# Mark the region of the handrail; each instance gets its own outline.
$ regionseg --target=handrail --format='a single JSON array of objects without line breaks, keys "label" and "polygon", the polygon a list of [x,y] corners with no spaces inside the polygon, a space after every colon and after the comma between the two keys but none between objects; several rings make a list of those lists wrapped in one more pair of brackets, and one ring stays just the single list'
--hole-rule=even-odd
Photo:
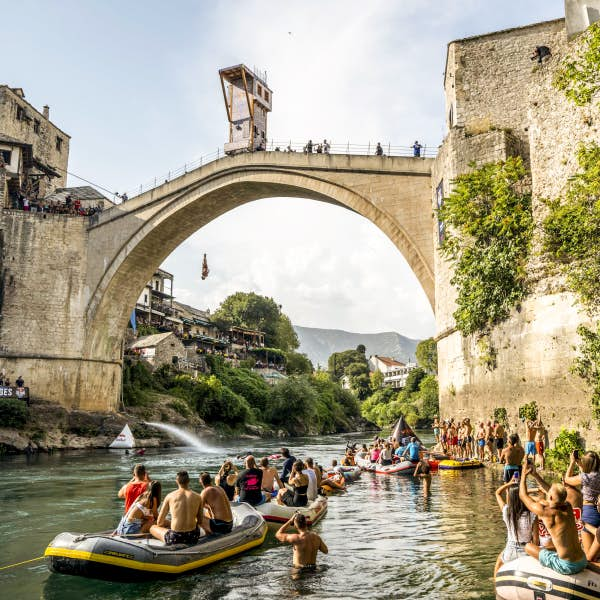
[{"label": "handrail", "polygon": [[[126,192],[127,198],[132,198],[159,186],[198,168],[227,156],[222,149],[218,148],[217,150],[186,163],[182,166],[150,180]],[[323,151],[322,154],[343,155],[360,155],[365,156],[376,155],[377,143],[355,144],[349,142],[343,143],[332,143],[330,140],[328,152]],[[307,143],[289,140],[283,141],[271,140],[266,143],[265,151],[301,153],[305,153]],[[414,157],[413,146],[393,145],[389,142],[381,144],[383,156],[396,157]],[[420,158],[434,158],[437,153],[436,149],[423,145],[420,152]],[[316,148],[322,142],[313,142],[312,154],[318,153]],[[115,195],[113,202],[118,203],[123,200],[120,195]]]}]

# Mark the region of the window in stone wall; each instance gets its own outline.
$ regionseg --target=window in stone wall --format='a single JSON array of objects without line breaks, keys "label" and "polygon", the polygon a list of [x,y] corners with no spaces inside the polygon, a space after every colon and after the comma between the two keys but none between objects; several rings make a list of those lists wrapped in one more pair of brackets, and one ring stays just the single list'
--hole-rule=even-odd
[{"label": "window in stone wall", "polygon": [[61,137],[60,136],[56,136],[56,142],[55,146],[57,151],[61,152],[62,151],[62,147],[63,141]]},{"label": "window in stone wall", "polygon": [[0,150],[0,155],[3,159],[5,164],[8,165],[11,163],[12,151],[8,150]]},{"label": "window in stone wall", "polygon": [[39,134],[40,132],[40,124],[41,124],[39,120],[35,119],[34,122],[34,133]]},{"label": "window in stone wall", "polygon": [[16,114],[16,119],[20,121],[25,120],[25,111],[23,107],[19,105],[17,105]]}]

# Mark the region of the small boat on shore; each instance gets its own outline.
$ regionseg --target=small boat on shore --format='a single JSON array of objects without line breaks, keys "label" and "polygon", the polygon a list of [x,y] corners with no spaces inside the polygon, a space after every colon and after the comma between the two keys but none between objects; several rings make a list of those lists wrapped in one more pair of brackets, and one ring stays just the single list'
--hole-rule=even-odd
[{"label": "small boat on shore", "polygon": [[519,558],[502,566],[496,576],[495,581],[496,599],[501,600],[532,600],[536,599],[553,600],[585,600],[600,599],[600,574],[587,568],[574,575],[563,575],[553,570],[543,566],[535,558],[527,556]]},{"label": "small boat on shore", "polygon": [[290,507],[278,504],[275,499],[255,507],[258,512],[262,515],[265,521],[273,523],[283,523],[287,521],[298,511],[306,517],[308,525],[311,526],[318,522],[327,512],[328,502],[327,498],[319,495],[315,500],[304,507]]},{"label": "small boat on shore", "polygon": [[54,572],[100,579],[124,581],[142,581],[152,577],[156,578],[180,575],[193,571],[260,545],[264,542],[268,527],[259,513],[251,506],[245,503],[232,503],[234,526],[230,534],[215,536],[202,536],[197,544],[192,546],[177,544],[168,546],[149,535],[115,536],[111,532],[84,534],[64,532],[55,537],[44,552],[49,569]]},{"label": "small boat on shore", "polygon": [[411,474],[414,472],[416,465],[410,461],[404,460],[399,461],[390,465],[382,465],[378,463],[372,463],[369,459],[356,457],[356,465],[362,468],[363,470],[373,472],[377,474],[384,475]]}]

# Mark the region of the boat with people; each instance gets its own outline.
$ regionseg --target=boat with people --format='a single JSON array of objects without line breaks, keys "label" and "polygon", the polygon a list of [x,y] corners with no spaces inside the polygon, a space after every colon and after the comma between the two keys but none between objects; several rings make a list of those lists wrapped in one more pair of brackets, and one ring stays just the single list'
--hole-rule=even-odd
[{"label": "boat with people", "polygon": [[564,575],[541,565],[539,561],[529,556],[524,556],[504,564],[499,570],[495,579],[496,599],[501,600],[534,600],[538,599],[551,600],[585,600],[600,599],[600,573],[593,571],[588,568],[574,575]]},{"label": "boat with people", "polygon": [[393,475],[413,473],[415,468],[415,464],[408,460],[401,460],[390,465],[384,465],[377,463],[373,463],[369,458],[364,458],[356,457],[356,464],[363,470],[375,473],[381,475]]},{"label": "boat with people", "polygon": [[480,468],[484,466],[482,462],[477,459],[457,458],[447,459],[439,461],[438,468],[440,470],[464,470]]},{"label": "boat with people", "polygon": [[231,506],[235,524],[230,534],[202,536],[196,545],[173,544],[169,546],[148,534],[126,535],[113,535],[113,531],[88,534],[65,532],[56,536],[46,548],[45,555],[50,570],[54,572],[99,579],[134,581],[142,581],[150,577],[164,577],[185,574],[256,547],[264,542],[268,528],[261,515],[250,504],[233,502]]},{"label": "boat with people", "polygon": [[272,523],[283,523],[287,521],[297,512],[301,513],[306,517],[308,526],[311,526],[318,522],[324,516],[327,511],[328,503],[327,497],[319,496],[315,500],[303,507],[292,507],[278,504],[275,500],[261,504],[255,507],[257,511],[261,514],[265,521]]}]

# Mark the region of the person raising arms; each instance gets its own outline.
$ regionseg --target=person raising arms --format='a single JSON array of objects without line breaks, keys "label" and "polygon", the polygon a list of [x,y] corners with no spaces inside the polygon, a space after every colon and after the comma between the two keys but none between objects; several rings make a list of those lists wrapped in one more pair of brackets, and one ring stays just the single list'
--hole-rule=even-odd
[{"label": "person raising arms", "polygon": [[[293,565],[295,569],[310,570],[315,570],[317,555],[320,550],[323,554],[328,554],[328,547],[318,534],[308,531],[308,528],[305,516],[297,512],[285,523],[281,527],[275,534],[277,539],[281,542],[291,544],[293,548]],[[290,534],[286,533],[287,529],[293,524],[299,532],[296,534]]]}]

